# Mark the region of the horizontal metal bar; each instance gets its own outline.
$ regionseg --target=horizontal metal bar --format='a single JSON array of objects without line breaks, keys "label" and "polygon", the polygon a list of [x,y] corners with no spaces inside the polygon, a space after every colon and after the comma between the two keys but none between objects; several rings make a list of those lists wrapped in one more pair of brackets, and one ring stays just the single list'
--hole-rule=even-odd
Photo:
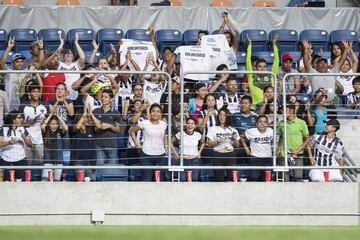
[{"label": "horizontal metal bar", "polygon": [[282,171],[286,171],[296,169],[319,169],[323,170],[328,169],[360,169],[360,165],[352,166],[321,166],[317,167],[309,166],[253,166],[186,166],[180,167],[172,165],[170,166],[67,166],[55,165],[53,166],[0,166],[0,169],[8,169],[12,170],[21,169],[25,169],[29,170],[34,169],[159,169],[163,170],[170,169],[174,172],[177,168],[179,171],[183,171],[185,169],[192,169],[196,170],[207,169],[222,170],[220,169],[229,170],[235,170],[233,169],[242,170],[267,170]]},{"label": "horizontal metal bar", "polygon": [[137,74],[161,74],[168,75],[168,73],[167,72],[159,71],[128,71],[108,70],[60,70],[0,70],[0,74],[13,73],[19,74],[26,73],[59,73],[78,74],[85,74],[89,73],[98,74],[130,74],[128,73]]}]

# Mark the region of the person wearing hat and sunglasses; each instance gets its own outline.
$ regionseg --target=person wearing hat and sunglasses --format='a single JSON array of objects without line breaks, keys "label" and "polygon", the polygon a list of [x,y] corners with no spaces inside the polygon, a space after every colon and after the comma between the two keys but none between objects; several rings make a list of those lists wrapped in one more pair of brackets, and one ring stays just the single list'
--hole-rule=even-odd
[{"label": "person wearing hat and sunglasses", "polygon": [[326,122],[326,128],[324,133],[318,133],[314,134],[311,140],[312,151],[308,148],[309,159],[312,166],[316,167],[310,170],[309,176],[312,182],[325,182],[324,173],[325,171],[329,172],[329,181],[343,181],[343,177],[340,169],[317,169],[316,166],[324,166],[328,167],[335,166],[344,166],[344,146],[341,140],[336,136],[336,132],[340,129],[340,125],[339,121],[335,119],[332,119]]},{"label": "person wearing hat and sunglasses", "polygon": [[[7,93],[10,107],[10,111],[17,110],[20,105],[20,87],[22,79],[28,75],[24,73],[9,73],[4,76],[5,90]],[[11,61],[12,67],[9,69],[6,63],[7,58],[10,52],[15,45],[15,37],[10,37],[8,41],[7,47],[3,53],[0,59],[0,70],[24,70],[24,63],[25,57],[19,53],[15,53],[12,57]]]}]

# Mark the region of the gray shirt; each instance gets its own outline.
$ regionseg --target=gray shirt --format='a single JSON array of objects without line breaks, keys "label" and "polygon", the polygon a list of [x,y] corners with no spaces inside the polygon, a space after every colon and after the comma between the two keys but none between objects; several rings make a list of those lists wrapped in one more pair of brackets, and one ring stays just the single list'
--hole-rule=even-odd
[{"label": "gray shirt", "polygon": [[[328,95],[327,102],[329,102],[333,101],[335,96],[336,80],[337,77],[335,76],[311,76],[312,93],[314,94],[319,88],[324,88],[327,92],[327,97]],[[339,73],[339,70],[335,67],[328,71],[328,73]],[[310,72],[311,73],[319,73],[319,72],[312,68]]]}]

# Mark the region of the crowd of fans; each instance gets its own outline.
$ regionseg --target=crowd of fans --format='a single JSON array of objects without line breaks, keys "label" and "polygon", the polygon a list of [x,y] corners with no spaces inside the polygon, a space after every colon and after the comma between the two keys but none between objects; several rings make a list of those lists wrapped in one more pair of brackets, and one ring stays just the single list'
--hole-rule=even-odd
[{"label": "crowd of fans", "polygon": [[[265,71],[269,69],[277,76],[278,82],[269,74],[248,74],[240,77],[235,74],[218,74],[209,78],[185,77],[184,132],[180,133],[180,99],[181,69],[190,63],[181,60],[181,56],[187,49],[183,46],[176,50],[166,46],[160,54],[154,36],[154,27],[150,27],[150,32],[155,54],[148,54],[142,63],[136,61],[130,48],[122,52],[112,47],[110,54],[99,58],[95,66],[94,59],[99,47],[97,42],[93,41],[93,54],[87,60],[76,35],[74,49],[65,48],[64,40],[60,38],[60,44],[55,53],[45,49],[42,38],[30,45],[32,58],[27,59],[19,53],[13,55],[10,69],[6,64],[6,58],[16,43],[16,39],[10,38],[6,49],[0,59],[0,69],[5,70],[79,70],[164,71],[172,76],[171,94],[168,90],[168,80],[163,74],[95,74],[61,73],[33,74],[9,73],[1,76],[3,89],[0,93],[0,131],[1,165],[10,166],[44,165],[49,167],[40,173],[40,179],[47,179],[49,169],[55,165],[113,165],[117,164],[151,166],[167,166],[166,154],[171,147],[173,165],[179,164],[179,150],[183,148],[185,166],[271,166],[275,153],[281,166],[288,160],[290,165],[334,166],[344,164],[344,145],[335,133],[340,127],[336,114],[336,106],[343,105],[351,109],[360,109],[360,77],[310,76],[294,76],[284,79],[286,73],[357,73],[358,57],[353,51],[351,42],[343,41],[331,45],[331,58],[327,59],[312,50],[311,42],[304,40],[302,44],[302,59],[296,63],[291,54],[284,54],[280,60],[276,36],[273,43],[274,62],[270,68],[265,60],[252,56],[252,43],[249,36],[246,54],[246,71]],[[226,38],[229,59],[237,53],[237,36],[226,14],[218,33]],[[312,181],[324,181],[322,170],[314,168],[310,172],[299,169],[286,174],[286,180],[302,181],[308,179]],[[265,170],[241,170],[238,176],[252,181],[265,181]],[[282,81],[286,82],[286,119],[281,118],[283,102],[281,97],[274,103],[275,85],[283,93]],[[231,171],[214,170],[214,181],[226,181],[232,178]],[[54,180],[71,180],[72,171],[56,169]],[[208,171],[193,170],[192,181],[208,181]],[[203,51],[202,43],[209,34],[205,30],[199,32],[198,46],[191,46],[191,51]],[[141,181],[151,181],[154,177],[154,170],[141,170]],[[330,170],[330,180],[343,181],[341,170]],[[217,63],[216,70],[222,71],[233,70],[228,62]],[[275,113],[279,113],[278,136],[274,136],[273,126]],[[287,145],[289,160],[285,159],[284,132],[285,121],[287,125]],[[96,170],[86,170],[85,176],[96,182]],[[167,171],[161,171],[162,180],[170,180],[171,174]],[[24,179],[24,170],[16,170],[16,178]],[[171,142],[168,142],[168,119],[171,120]],[[172,102],[170,119],[168,115],[169,96]],[[276,140],[278,147],[277,152],[273,152],[273,145]],[[176,54],[180,54],[181,64],[176,61]],[[231,29],[223,34],[226,25]],[[182,172],[179,177],[184,180],[185,176]],[[126,44],[121,38],[120,45]],[[9,178],[6,171],[3,177]]]}]

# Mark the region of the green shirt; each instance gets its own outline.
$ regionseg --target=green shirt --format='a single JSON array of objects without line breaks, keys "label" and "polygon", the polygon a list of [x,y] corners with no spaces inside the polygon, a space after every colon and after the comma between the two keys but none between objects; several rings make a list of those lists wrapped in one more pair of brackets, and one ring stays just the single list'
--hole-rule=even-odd
[{"label": "green shirt", "polygon": [[[252,105],[252,109],[255,109],[257,104],[261,102],[263,102],[263,89],[258,87],[254,85],[254,74],[247,74],[249,88],[252,99],[253,104]],[[274,60],[271,71],[273,73],[276,75],[278,74],[280,61],[279,56],[278,49],[276,45],[273,45],[274,55]],[[252,48],[250,44],[249,44],[247,48],[246,61],[246,70],[249,71],[253,71],[251,59],[252,52]],[[272,76],[271,79],[271,84],[274,88],[274,80]]]},{"label": "green shirt", "polygon": [[[304,141],[303,139],[309,135],[308,129],[307,125],[305,121],[298,118],[295,118],[295,119],[291,121],[286,121],[288,122],[287,129],[287,134],[288,150],[292,150],[297,148],[301,146],[302,145]],[[279,127],[279,131],[280,137],[282,140],[282,146],[281,155],[284,156],[285,149],[284,138],[284,121],[280,121],[278,127]],[[299,154],[300,154],[304,153],[303,152],[302,150]]]}]

